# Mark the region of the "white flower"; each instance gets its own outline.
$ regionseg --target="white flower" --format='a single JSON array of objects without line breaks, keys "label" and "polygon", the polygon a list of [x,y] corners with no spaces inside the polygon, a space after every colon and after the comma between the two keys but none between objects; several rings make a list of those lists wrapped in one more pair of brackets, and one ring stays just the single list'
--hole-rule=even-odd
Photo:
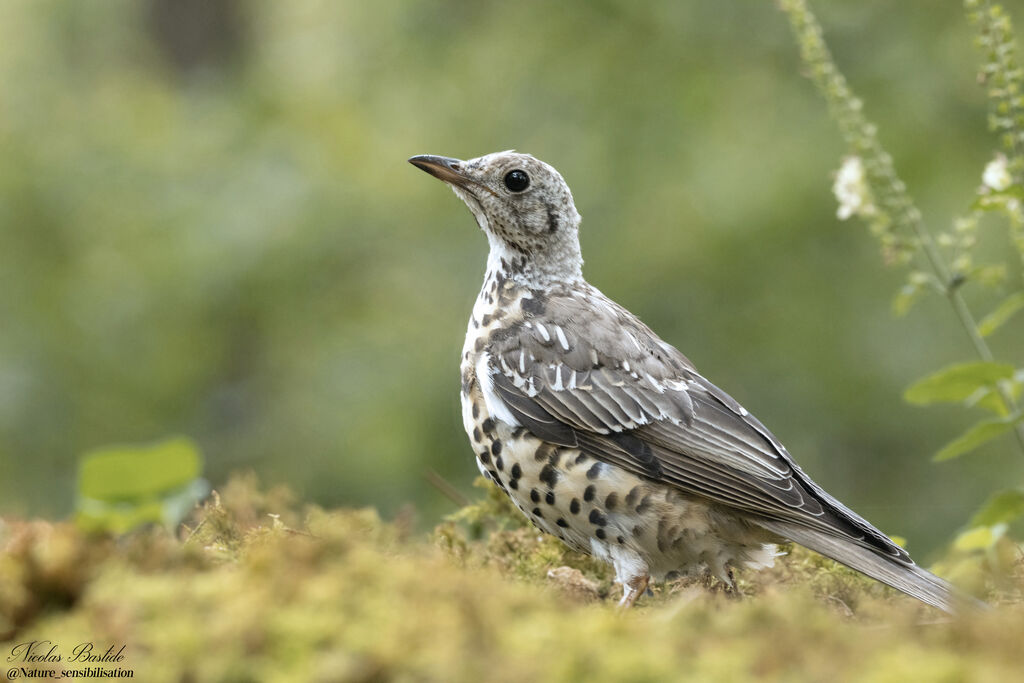
[{"label": "white flower", "polygon": [[869,216],[874,214],[876,210],[872,202],[870,189],[867,183],[863,161],[858,156],[847,156],[843,161],[841,166],[835,175],[835,179],[832,189],[839,204],[836,216],[841,220],[845,220],[854,215],[863,216]]},{"label": "white flower", "polygon": [[1002,154],[997,154],[995,158],[987,164],[983,172],[982,179],[984,185],[989,188],[998,192],[1008,189],[1013,183],[1013,178],[1009,171],[1007,157]]}]

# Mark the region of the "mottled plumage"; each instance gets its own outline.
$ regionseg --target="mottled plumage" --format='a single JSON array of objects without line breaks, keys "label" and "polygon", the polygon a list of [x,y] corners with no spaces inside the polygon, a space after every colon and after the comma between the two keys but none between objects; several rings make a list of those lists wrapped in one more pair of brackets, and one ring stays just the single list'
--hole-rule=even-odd
[{"label": "mottled plumage", "polygon": [[505,152],[465,161],[429,156],[414,157],[409,161],[446,182],[469,207],[491,243],[485,281],[470,318],[461,364],[463,417],[481,472],[503,489],[534,524],[573,547],[612,563],[624,588],[623,604],[631,605],[653,577],[710,571],[731,585],[733,567],[762,568],[773,564],[779,539],[791,539],[939,608],[951,611],[957,598],[945,582],[915,565],[906,552],[865,520],[813,483],[770,432],[731,397],[703,377],[686,357],[583,279],[577,229],[580,221],[569,188],[555,169],[528,155]]}]

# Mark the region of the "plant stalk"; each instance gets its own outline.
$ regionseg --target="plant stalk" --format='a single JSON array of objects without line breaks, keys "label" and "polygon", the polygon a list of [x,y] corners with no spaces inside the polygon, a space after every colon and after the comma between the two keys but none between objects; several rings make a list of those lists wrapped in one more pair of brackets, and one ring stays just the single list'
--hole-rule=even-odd
[{"label": "plant stalk", "polygon": [[[979,357],[986,362],[994,362],[994,357],[986,341],[979,331],[977,323],[958,287],[953,281],[951,273],[931,235],[920,221],[915,221],[912,225],[915,233],[930,264],[944,286],[946,295],[950,302],[958,319],[966,332]],[[1009,415],[1017,415],[1018,407],[1011,391],[1005,382],[998,382],[997,390]],[[1013,431],[1024,454],[1024,423],[1018,422]]]},{"label": "plant stalk", "polygon": [[[810,77],[824,97],[848,147],[873,165],[869,167],[871,187],[883,189],[877,196],[881,207],[891,218],[894,225],[884,225],[881,229],[892,232],[897,227],[908,227],[914,234],[954,311],[979,357],[986,362],[993,362],[994,357],[960,291],[959,286],[933,238],[926,228],[903,183],[897,176],[890,157],[878,141],[875,128],[864,116],[860,102],[853,94],[835,63],[824,41],[821,27],[808,7],[806,0],[779,0],[780,7],[788,16],[796,36],[802,61],[809,67]],[[1019,415],[1017,403],[1007,382],[999,382],[995,388],[1009,416]],[[1017,422],[1013,430],[1024,455],[1024,422]],[[985,11],[991,12],[989,1],[985,0]]]}]

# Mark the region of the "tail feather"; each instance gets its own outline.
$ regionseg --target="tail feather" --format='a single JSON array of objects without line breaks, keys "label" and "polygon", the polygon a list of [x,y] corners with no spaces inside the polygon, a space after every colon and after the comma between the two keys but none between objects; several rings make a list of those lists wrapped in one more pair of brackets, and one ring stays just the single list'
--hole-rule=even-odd
[{"label": "tail feather", "polygon": [[828,557],[925,603],[952,614],[972,609],[985,608],[985,604],[959,591],[949,583],[911,562],[907,563],[883,555],[878,551],[858,544],[852,539],[830,534],[824,531],[795,524],[764,519],[760,525],[775,533]]}]

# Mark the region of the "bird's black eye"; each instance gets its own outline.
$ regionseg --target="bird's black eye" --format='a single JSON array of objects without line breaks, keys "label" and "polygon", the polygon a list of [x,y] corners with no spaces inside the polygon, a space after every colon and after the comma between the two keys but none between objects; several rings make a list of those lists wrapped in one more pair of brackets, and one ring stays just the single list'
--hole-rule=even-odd
[{"label": "bird's black eye", "polygon": [[504,176],[504,185],[512,192],[522,192],[529,186],[530,182],[529,176],[523,171],[518,169],[511,171]]}]

